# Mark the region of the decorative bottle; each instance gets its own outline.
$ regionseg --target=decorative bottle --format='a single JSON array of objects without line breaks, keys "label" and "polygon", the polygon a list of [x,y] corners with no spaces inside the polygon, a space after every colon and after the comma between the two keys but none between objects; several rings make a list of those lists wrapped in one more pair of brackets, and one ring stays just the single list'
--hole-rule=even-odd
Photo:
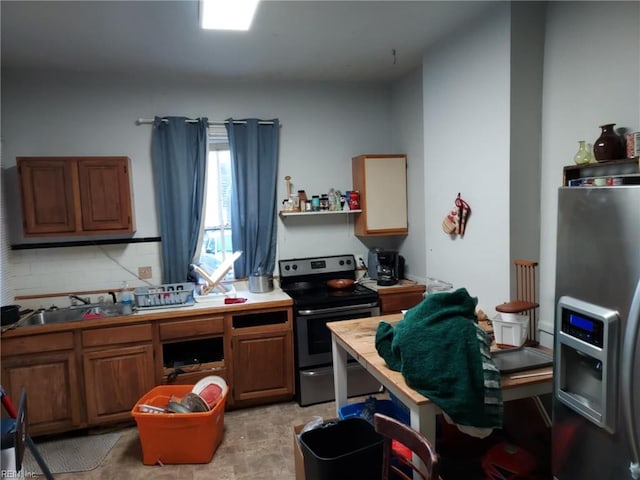
[{"label": "decorative bottle", "polygon": [[586,142],[583,140],[579,140],[579,148],[574,156],[574,160],[575,164],[580,165],[586,164],[590,161],[589,157],[589,153],[586,147]]},{"label": "decorative bottle", "polygon": [[601,126],[601,134],[595,142],[593,148],[595,157],[598,162],[608,161],[623,158],[623,152],[622,150],[623,144],[620,136],[618,136],[614,129],[615,124],[606,124]]}]

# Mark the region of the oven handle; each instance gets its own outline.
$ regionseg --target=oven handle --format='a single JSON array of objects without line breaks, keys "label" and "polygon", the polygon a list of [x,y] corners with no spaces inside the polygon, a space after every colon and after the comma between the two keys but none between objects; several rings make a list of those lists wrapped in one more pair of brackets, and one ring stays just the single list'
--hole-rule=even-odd
[{"label": "oven handle", "polygon": [[373,302],[368,304],[362,304],[354,306],[347,306],[328,308],[324,309],[320,309],[298,310],[296,315],[302,316],[306,316],[322,314],[329,313],[347,313],[360,310],[364,310],[377,307],[378,306],[377,302]]}]

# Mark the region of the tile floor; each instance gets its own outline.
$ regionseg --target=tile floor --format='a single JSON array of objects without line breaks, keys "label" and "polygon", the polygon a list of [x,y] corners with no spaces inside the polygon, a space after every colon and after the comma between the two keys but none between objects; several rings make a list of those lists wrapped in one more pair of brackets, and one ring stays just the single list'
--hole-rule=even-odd
[{"label": "tile floor", "polygon": [[137,428],[133,426],[121,429],[122,436],[110,452],[101,466],[91,471],[55,475],[55,480],[105,480],[110,479],[139,480],[152,478],[156,480],[170,479],[191,480],[209,479],[222,480],[294,480],[293,427],[307,422],[318,414],[326,419],[335,417],[335,403],[331,402],[301,408],[295,401],[278,404],[237,410],[225,412],[225,424],[224,439],[210,463],[202,464],[151,466],[143,465],[140,443]]},{"label": "tile floor", "polygon": [[[142,463],[142,452],[136,424],[119,429],[122,436],[99,467],[91,471],[54,475],[56,480],[110,480],[114,479],[133,480],[152,479],[163,480],[198,480],[202,479],[229,480],[295,480],[293,445],[293,427],[307,422],[318,416],[327,419],[336,417],[334,402],[302,407],[293,401],[289,402],[225,412],[225,422],[224,439],[210,463],[181,465],[147,466]],[[447,480],[479,480],[487,477],[479,469],[478,461],[468,456],[474,452],[478,453],[480,445],[483,449],[487,447],[464,435],[462,441],[449,445],[454,453],[443,466],[443,477]],[[533,477],[539,480],[549,480],[552,476],[544,473]],[[519,408],[512,413],[526,417],[531,416]],[[351,398],[349,402],[362,402],[366,397]],[[386,394],[378,394],[378,398],[388,398]],[[547,452],[549,447],[546,443],[542,449]]]}]

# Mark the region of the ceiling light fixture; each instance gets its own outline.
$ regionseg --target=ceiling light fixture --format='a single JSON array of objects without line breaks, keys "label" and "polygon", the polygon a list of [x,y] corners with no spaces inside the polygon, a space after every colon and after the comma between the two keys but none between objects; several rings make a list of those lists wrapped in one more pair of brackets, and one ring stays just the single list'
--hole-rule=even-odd
[{"label": "ceiling light fixture", "polygon": [[258,0],[200,0],[200,21],[202,29],[239,30],[249,30],[258,4]]}]

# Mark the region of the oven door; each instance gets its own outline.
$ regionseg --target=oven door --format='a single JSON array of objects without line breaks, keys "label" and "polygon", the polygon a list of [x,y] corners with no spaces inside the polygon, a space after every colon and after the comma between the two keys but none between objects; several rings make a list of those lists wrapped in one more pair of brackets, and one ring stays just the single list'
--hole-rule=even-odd
[{"label": "oven door", "polygon": [[332,363],[331,331],[325,325],[329,322],[349,320],[359,318],[378,316],[381,313],[377,303],[356,306],[318,309],[297,310],[295,321],[295,330],[298,364],[298,368],[312,367]]}]

